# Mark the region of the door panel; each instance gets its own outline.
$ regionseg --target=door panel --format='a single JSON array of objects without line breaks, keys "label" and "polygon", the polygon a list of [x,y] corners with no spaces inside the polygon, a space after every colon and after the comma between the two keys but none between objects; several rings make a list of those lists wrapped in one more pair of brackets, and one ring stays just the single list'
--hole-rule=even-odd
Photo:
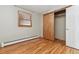
[{"label": "door panel", "polygon": [[70,7],[66,9],[66,45],[72,47],[74,47],[74,38],[75,40],[74,35],[75,34],[74,31],[75,26],[73,25],[75,25],[75,21],[74,12],[73,13],[74,8],[72,7]]},{"label": "door panel", "polygon": [[45,39],[54,40],[54,13],[49,13],[51,14],[45,14],[43,17],[43,35]]}]

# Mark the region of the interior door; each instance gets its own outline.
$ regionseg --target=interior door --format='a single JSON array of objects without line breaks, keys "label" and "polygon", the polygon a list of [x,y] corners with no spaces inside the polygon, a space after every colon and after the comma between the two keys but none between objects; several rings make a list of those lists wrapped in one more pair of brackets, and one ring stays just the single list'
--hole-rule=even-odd
[{"label": "interior door", "polygon": [[72,7],[70,7],[66,9],[66,45],[72,47],[74,47],[74,41],[75,43],[74,38],[75,40],[74,36],[75,32],[74,33],[75,25],[74,27],[75,23],[75,16],[73,10],[74,12],[74,8]]},{"label": "interior door", "polygon": [[43,19],[43,37],[46,39],[50,40],[54,40],[54,13],[47,13],[49,14],[44,14]]}]

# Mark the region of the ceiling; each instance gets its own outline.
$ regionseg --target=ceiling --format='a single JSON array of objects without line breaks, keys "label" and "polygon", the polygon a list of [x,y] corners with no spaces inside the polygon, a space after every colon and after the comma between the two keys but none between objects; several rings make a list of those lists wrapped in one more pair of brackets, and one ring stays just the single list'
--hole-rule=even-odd
[{"label": "ceiling", "polygon": [[25,9],[33,12],[39,13],[43,13],[56,10],[67,6],[69,5],[17,5],[17,6]]}]

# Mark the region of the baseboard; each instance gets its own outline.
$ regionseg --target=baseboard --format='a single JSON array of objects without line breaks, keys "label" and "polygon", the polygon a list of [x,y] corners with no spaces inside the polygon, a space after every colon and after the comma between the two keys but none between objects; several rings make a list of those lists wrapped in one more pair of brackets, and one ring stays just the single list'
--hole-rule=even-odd
[{"label": "baseboard", "polygon": [[66,47],[73,48],[71,49],[79,50],[79,49],[75,47],[71,47],[66,45]]},{"label": "baseboard", "polygon": [[25,41],[37,38],[41,37],[39,36],[34,36],[30,38],[23,38],[20,40],[13,41],[9,42],[2,42],[0,43],[0,47],[4,47],[9,45],[14,44]]}]

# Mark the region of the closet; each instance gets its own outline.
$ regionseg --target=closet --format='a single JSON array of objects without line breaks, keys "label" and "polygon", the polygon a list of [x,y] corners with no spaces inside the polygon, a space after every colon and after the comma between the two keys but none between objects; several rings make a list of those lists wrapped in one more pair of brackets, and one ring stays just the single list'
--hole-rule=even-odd
[{"label": "closet", "polygon": [[48,13],[43,15],[43,36],[45,39],[52,40],[58,39],[61,40],[65,40],[65,10],[61,10],[59,11]]},{"label": "closet", "polygon": [[79,49],[79,6],[70,6],[66,8],[65,8],[62,10],[56,11],[46,14],[44,14],[43,19],[43,35],[45,39],[53,40],[57,39],[66,41],[66,46],[68,46],[74,48]]},{"label": "closet", "polygon": [[55,35],[55,39],[62,40],[66,41],[65,40],[65,29],[66,25],[65,27],[66,21],[66,13],[65,8],[64,10],[56,11],[54,14],[54,25],[55,33],[54,31]]}]

